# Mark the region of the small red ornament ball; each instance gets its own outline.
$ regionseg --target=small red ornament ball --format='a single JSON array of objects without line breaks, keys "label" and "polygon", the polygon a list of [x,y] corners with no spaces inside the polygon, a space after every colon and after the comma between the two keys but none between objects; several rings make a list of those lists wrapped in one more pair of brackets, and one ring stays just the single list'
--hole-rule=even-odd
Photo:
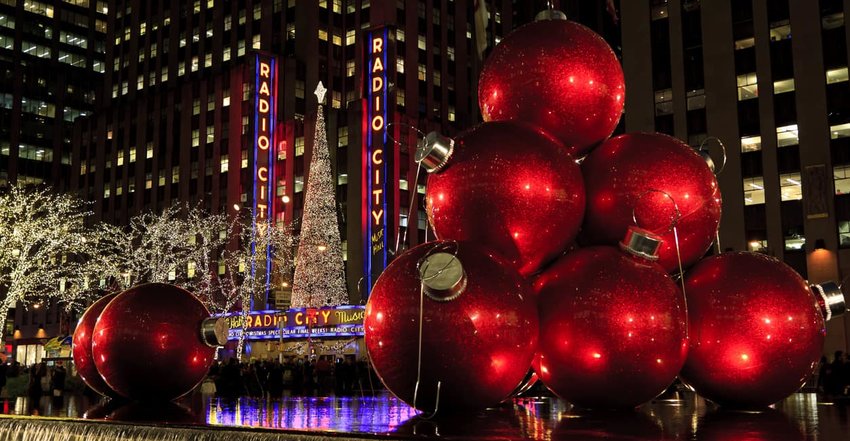
[{"label": "small red ornament ball", "polygon": [[[475,244],[464,242],[437,241],[418,246],[404,253],[391,263],[376,282],[367,304],[364,321],[366,346],[376,372],[388,389],[407,404],[426,411],[438,409],[481,409],[498,403],[509,396],[527,374],[537,345],[538,323],[536,303],[530,288],[508,262]],[[455,254],[467,278],[456,286],[459,290],[446,297],[432,297],[426,286],[424,294],[419,271],[428,256],[443,256]],[[423,301],[421,358],[419,359],[420,301]],[[417,370],[422,367],[419,387],[416,395]],[[444,261],[433,268],[445,268]],[[439,404],[436,399],[439,381]]]},{"label": "small red ornament ball", "polygon": [[609,137],[617,125],[622,113],[625,99],[625,85],[623,71],[615,54],[602,37],[583,25],[568,20],[541,20],[523,26],[514,31],[498,44],[485,62],[479,81],[478,99],[484,121],[518,120],[528,122],[549,132],[562,141],[576,157],[586,154],[593,146]]},{"label": "small red ornament ball", "polygon": [[687,348],[686,311],[683,295],[671,278],[659,265],[612,247],[599,246],[580,249],[561,258],[541,274],[533,285],[539,296],[540,336],[539,358],[534,364],[544,384],[557,395],[579,407],[597,409],[613,409],[632,408],[648,401],[664,391],[674,380],[685,360]]},{"label": "small red ornament ball", "polygon": [[115,392],[107,385],[98,372],[92,356],[92,336],[95,325],[101,313],[108,303],[118,295],[116,294],[110,294],[101,298],[88,307],[80,319],[73,335],[72,342],[72,354],[76,369],[80,377],[86,385],[99,394],[106,396],[116,396]]},{"label": "small red ornament ball", "polygon": [[565,250],[575,238],[581,225],[585,204],[584,185],[579,167],[559,142],[542,131],[526,124],[511,122],[483,123],[457,136],[453,152],[443,168],[430,173],[427,184],[426,203],[427,214],[438,238],[471,241],[487,246],[510,260],[523,276],[534,273]]},{"label": "small red ornament ball", "polygon": [[716,177],[706,163],[693,149],[676,138],[656,133],[631,133],[612,138],[588,155],[582,165],[587,197],[587,207],[580,241],[586,244],[615,244],[623,238],[626,231],[636,218],[640,226],[662,236],[664,241],[659,253],[659,263],[669,272],[678,270],[674,233],[670,228],[678,206],[679,214],[677,229],[682,261],[685,269],[702,258],[715,239],[721,215],[721,197]]},{"label": "small red ornament ball", "polygon": [[92,352],[97,369],[109,387],[122,396],[132,399],[146,401],[165,401],[177,398],[189,392],[204,379],[214,359],[214,348],[206,345],[201,339],[201,323],[211,315],[204,305],[191,293],[173,285],[154,283],[134,287],[120,294],[105,307],[96,323],[92,340]]},{"label": "small red ornament ball", "polygon": [[800,388],[814,370],[820,357],[825,335],[825,321],[816,299],[805,281],[790,267],[778,260],[761,254],[742,252],[733,252],[707,258],[701,261],[688,272],[685,282],[688,303],[690,350],[681,377],[702,396],[719,404],[734,407],[764,407],[783,399]]}]

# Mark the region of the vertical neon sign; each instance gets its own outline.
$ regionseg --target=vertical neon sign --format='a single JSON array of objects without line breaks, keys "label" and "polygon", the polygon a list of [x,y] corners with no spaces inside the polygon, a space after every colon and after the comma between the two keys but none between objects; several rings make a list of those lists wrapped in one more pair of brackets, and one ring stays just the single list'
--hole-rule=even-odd
[{"label": "vertical neon sign", "polygon": [[[277,78],[277,65],[274,57],[257,54],[255,60],[254,73],[255,71],[254,86],[255,99],[254,110],[254,136],[253,213],[253,234],[251,271],[253,277],[265,277],[265,286],[270,287],[271,267],[272,262],[271,247],[267,245],[264,258],[263,273],[257,274],[258,253],[256,247],[256,236],[270,233],[265,227],[274,220],[273,204],[275,175],[274,166],[274,129],[276,118]],[[263,294],[265,299],[264,303],[268,302],[269,287]],[[252,296],[251,310],[255,309],[254,300]],[[259,309],[266,309],[267,305],[261,304]]]},{"label": "vertical neon sign", "polygon": [[388,101],[387,78],[387,54],[388,30],[385,28],[368,33],[368,71],[364,76],[367,80],[366,85],[368,100],[366,104],[364,127],[364,139],[363,208],[365,228],[364,247],[364,261],[367,293],[386,265],[388,244],[387,231],[387,182],[389,177],[385,149],[388,135],[386,130]]}]

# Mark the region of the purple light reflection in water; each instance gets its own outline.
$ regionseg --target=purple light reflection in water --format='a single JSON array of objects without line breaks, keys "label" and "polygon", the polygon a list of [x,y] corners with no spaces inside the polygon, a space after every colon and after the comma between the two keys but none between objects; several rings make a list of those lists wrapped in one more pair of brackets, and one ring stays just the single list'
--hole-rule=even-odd
[{"label": "purple light reflection in water", "polygon": [[260,427],[265,428],[316,431],[332,431],[378,433],[390,433],[419,412],[394,397],[388,396],[365,397],[288,397],[281,400],[267,400],[258,398],[244,397],[234,400],[211,398],[205,402],[206,422],[211,425]]}]

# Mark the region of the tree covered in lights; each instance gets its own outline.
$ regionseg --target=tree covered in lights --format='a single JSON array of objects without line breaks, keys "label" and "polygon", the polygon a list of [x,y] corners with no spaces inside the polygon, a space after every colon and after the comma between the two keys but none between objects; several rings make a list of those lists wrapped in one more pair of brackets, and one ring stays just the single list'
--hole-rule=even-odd
[{"label": "tree covered in lights", "polygon": [[315,92],[318,99],[318,108],[313,153],[308,177],[298,250],[296,258],[292,297],[292,307],[314,307],[345,304],[349,302],[345,278],[344,265],[335,198],[336,185],[331,165],[323,111],[323,106],[326,90],[320,82]]},{"label": "tree covered in lights", "polygon": [[12,186],[0,193],[0,290],[6,294],[0,302],[0,323],[5,323],[9,309],[51,299],[60,300],[66,308],[82,305],[99,285],[100,276],[104,270],[98,257],[104,253],[101,230],[87,228],[86,221],[90,214],[85,203],[69,195],[56,194],[46,189],[40,189]]},{"label": "tree covered in lights", "polygon": [[218,312],[234,306],[232,301],[222,294],[222,282],[220,271],[225,266],[222,260],[226,258],[226,247],[235,228],[235,221],[225,214],[211,214],[200,208],[176,203],[159,213],[148,212],[133,216],[126,227],[107,225],[100,226],[110,243],[109,249],[103,259],[114,282],[112,288],[117,291],[145,283],[168,283],[180,286],[194,293],[211,311]]},{"label": "tree covered in lights", "polygon": [[[273,220],[256,221],[256,235],[252,228],[253,211],[249,210],[242,210],[248,214],[245,218],[237,219],[234,232],[237,236],[238,246],[226,249],[221,256],[224,271],[216,280],[218,291],[218,301],[210,308],[211,312],[230,312],[235,306],[240,305],[243,326],[236,353],[237,359],[241,359],[244,346],[245,326],[250,310],[252,296],[267,292],[276,282],[281,283],[289,279],[293,268],[293,256],[296,240],[291,227],[283,223],[275,224]],[[272,272],[267,279],[262,271],[252,271],[252,266],[265,265],[266,249],[271,249],[270,255]]]}]

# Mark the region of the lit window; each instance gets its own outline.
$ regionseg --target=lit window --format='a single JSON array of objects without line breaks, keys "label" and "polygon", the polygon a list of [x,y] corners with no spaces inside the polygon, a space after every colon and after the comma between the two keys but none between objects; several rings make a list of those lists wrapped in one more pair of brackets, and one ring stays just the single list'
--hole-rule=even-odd
[{"label": "lit window", "polygon": [[206,143],[213,143],[215,138],[215,136],[214,125],[208,125],[206,128]]},{"label": "lit window", "polygon": [[798,132],[798,128],[797,124],[793,124],[787,126],[777,127],[776,131],[777,133],[777,143],[778,147],[794,146],[799,144]]},{"label": "lit window", "polygon": [[355,62],[354,60],[350,60],[346,62],[346,77],[353,77],[355,74]]},{"label": "lit window", "polygon": [[757,135],[755,136],[749,136],[741,138],[741,152],[748,152],[757,151],[761,149],[761,137]]},{"label": "lit window", "polygon": [[136,160],[136,149],[135,147],[131,147],[129,151],[129,161],[130,163],[134,163]]},{"label": "lit window", "polygon": [[834,125],[830,127],[831,139],[841,138],[850,136],[850,123],[843,123],[845,124]]},{"label": "lit window", "polygon": [[252,41],[252,48],[257,50],[261,49],[261,35],[258,34],[253,36]]},{"label": "lit window", "polygon": [[419,35],[418,38],[418,49],[422,50],[426,50],[427,48],[425,36]]},{"label": "lit window", "polygon": [[225,155],[221,155],[220,164],[220,173],[224,173],[228,172],[229,162],[229,158],[227,154],[223,154]]},{"label": "lit window", "polygon": [[841,82],[848,81],[848,67],[843,67],[841,68],[833,69],[826,71],[826,78],[827,84],[831,84]]},{"label": "lit window", "polygon": [[305,144],[304,137],[297,137],[295,140],[295,156],[301,156],[304,154]]},{"label": "lit window", "polygon": [[788,79],[775,81],[774,84],[774,94],[779,94],[789,92],[793,92],[795,89],[795,82],[793,77]]},{"label": "lit window", "polygon": [[191,143],[192,147],[198,147],[200,143],[200,138],[199,129],[195,129],[193,130],[192,131],[192,139]]},{"label": "lit window", "polygon": [[771,23],[770,36],[771,41],[777,41],[791,38],[791,28],[790,24],[787,24],[789,20],[785,20],[777,23]]},{"label": "lit window", "polygon": [[735,41],[734,45],[735,49],[736,50],[740,50],[748,48],[753,47],[755,43],[754,37],[748,37],[750,38],[746,38]]},{"label": "lit window", "polygon": [[327,31],[323,29],[319,29],[318,32],[318,37],[320,40],[327,41],[328,39],[328,35]]},{"label": "lit window", "polygon": [[422,64],[418,64],[418,80],[423,81],[427,80],[426,79],[426,66]]},{"label": "lit window", "polygon": [[765,251],[768,245],[766,240],[749,240],[748,243],[748,251],[753,252],[758,252]]},{"label": "lit window", "polygon": [[405,35],[404,30],[400,29],[397,29],[396,32],[396,38],[398,42],[404,42],[405,40]]},{"label": "lit window", "polygon": [[750,73],[737,76],[738,94],[738,101],[741,101],[756,98],[758,97],[758,90],[756,73]]},{"label": "lit window", "polygon": [[348,144],[349,137],[348,132],[348,128],[349,127],[346,126],[338,128],[338,148],[346,147]]},{"label": "lit window", "polygon": [[835,195],[846,195],[850,194],[850,165],[841,165],[834,167],[834,177]]},{"label": "lit window", "polygon": [[354,30],[350,30],[346,32],[346,43],[345,41],[346,46],[352,45],[355,43],[356,39],[355,34],[356,36],[356,31]]},{"label": "lit window", "polygon": [[152,142],[148,142],[146,146],[146,159],[149,159],[153,158],[153,144]]},{"label": "lit window", "polygon": [[780,183],[781,201],[802,200],[802,190],[800,172],[795,173],[781,174],[780,177]]},{"label": "lit window", "polygon": [[764,185],[762,177],[756,177],[752,178],[747,178],[743,180],[743,185],[745,205],[756,205],[765,203],[764,194]]}]

